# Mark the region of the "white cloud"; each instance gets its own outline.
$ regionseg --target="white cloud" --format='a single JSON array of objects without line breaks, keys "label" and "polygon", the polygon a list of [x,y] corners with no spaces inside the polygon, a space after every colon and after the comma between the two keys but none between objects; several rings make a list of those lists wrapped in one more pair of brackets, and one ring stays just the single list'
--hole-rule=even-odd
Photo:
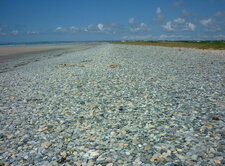
[{"label": "white cloud", "polygon": [[195,25],[191,23],[186,23],[186,29],[184,30],[190,31],[194,31],[195,29]]},{"label": "white cloud", "polygon": [[14,30],[10,33],[13,35],[18,35],[19,33],[19,31],[18,30]]},{"label": "white cloud", "polygon": [[75,32],[79,31],[79,28],[72,26],[69,28],[70,33],[71,32]]},{"label": "white cloud", "polygon": [[183,1],[176,1],[172,3],[173,8],[174,7],[178,7],[182,5],[183,3]]},{"label": "white cloud", "polygon": [[135,23],[135,19],[133,17],[129,19],[128,22],[130,25],[136,24]]},{"label": "white cloud", "polygon": [[185,9],[184,8],[181,12],[182,15],[184,16],[188,16],[190,13]]},{"label": "white cloud", "polygon": [[60,27],[57,27],[54,31],[54,32],[59,33],[74,33],[80,30],[80,29],[74,26],[68,27],[69,28],[65,28],[58,26]]},{"label": "white cloud", "polygon": [[139,32],[144,31],[148,31],[151,29],[144,23],[140,23],[142,24],[139,24],[129,30],[132,32]]},{"label": "white cloud", "polygon": [[120,25],[115,23],[108,23],[104,24],[100,23],[95,25],[91,24],[85,27],[79,29],[84,32],[95,33],[100,33],[98,32],[105,33],[111,33],[115,34],[119,29]]},{"label": "white cloud", "polygon": [[192,23],[190,22],[186,22],[186,20],[182,18],[177,18],[171,21],[166,22],[166,24],[162,25],[162,28],[167,31],[194,31],[196,26]]},{"label": "white cloud", "polygon": [[158,7],[156,10],[156,16],[155,21],[160,22],[161,22],[165,19],[164,18],[162,14],[161,8]]},{"label": "white cloud", "polygon": [[55,30],[55,32],[60,32],[60,33],[68,31],[66,29],[61,27],[57,27]]},{"label": "white cloud", "polygon": [[212,24],[212,19],[210,17],[209,19],[201,20],[200,19],[200,23],[204,26],[207,26],[211,24]]},{"label": "white cloud", "polygon": [[168,21],[165,25],[161,25],[163,26],[161,27],[167,31],[175,31],[175,28],[173,26],[171,21]]},{"label": "white cloud", "polygon": [[62,30],[62,27],[58,27],[57,26],[56,31],[58,31]]},{"label": "white cloud", "polygon": [[185,19],[181,18],[176,18],[178,19],[174,19],[174,22],[180,24],[185,23]]},{"label": "white cloud", "polygon": [[104,29],[104,25],[102,24],[98,24],[97,26],[100,31],[103,31]]},{"label": "white cloud", "polygon": [[148,24],[142,23],[137,23],[134,18],[130,18],[128,21],[129,24],[131,28],[130,27],[130,31],[135,33],[138,32],[146,32],[150,30],[150,28],[146,25]]},{"label": "white cloud", "polygon": [[215,16],[223,18],[225,17],[225,11],[220,11],[216,12]]},{"label": "white cloud", "polygon": [[200,24],[203,26],[205,31],[212,32],[220,31],[221,29],[220,25],[219,24],[219,23],[214,20],[210,18],[206,19],[200,20]]},{"label": "white cloud", "polygon": [[97,27],[96,27],[92,24],[88,25],[87,27],[81,28],[83,31],[88,32],[93,31],[97,31]]},{"label": "white cloud", "polygon": [[161,8],[158,7],[156,10],[156,14],[161,14]]}]

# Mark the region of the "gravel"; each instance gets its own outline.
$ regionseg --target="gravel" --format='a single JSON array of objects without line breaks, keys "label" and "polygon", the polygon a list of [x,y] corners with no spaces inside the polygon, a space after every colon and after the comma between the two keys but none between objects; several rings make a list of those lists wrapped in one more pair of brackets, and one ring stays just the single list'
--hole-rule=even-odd
[{"label": "gravel", "polygon": [[96,165],[100,166],[127,165],[153,166],[158,165],[172,166],[205,165],[223,165],[225,161],[225,87],[225,52],[202,51],[198,50],[144,46],[103,44],[84,50],[76,51],[57,56],[28,63],[13,70],[0,73],[0,165],[46,165],[50,166],[65,165]]}]

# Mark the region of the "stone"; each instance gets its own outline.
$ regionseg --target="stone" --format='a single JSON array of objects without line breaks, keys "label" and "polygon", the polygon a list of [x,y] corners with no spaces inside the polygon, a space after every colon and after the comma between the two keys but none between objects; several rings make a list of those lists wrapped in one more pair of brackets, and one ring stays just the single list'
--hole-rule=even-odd
[{"label": "stone", "polygon": [[60,155],[62,158],[66,158],[67,157],[67,153],[64,151],[60,153]]},{"label": "stone", "polygon": [[90,156],[93,157],[97,157],[101,154],[96,151],[94,151],[90,153]]},{"label": "stone", "polygon": [[108,157],[104,160],[107,162],[112,162],[112,158]]},{"label": "stone", "polygon": [[221,164],[221,160],[216,159],[214,160],[213,161],[217,164]]},{"label": "stone", "polygon": [[225,159],[223,159],[222,161],[221,159],[221,164],[225,164]]},{"label": "stone", "polygon": [[29,158],[28,154],[27,156],[26,154],[23,158],[26,160]]},{"label": "stone", "polygon": [[192,155],[191,158],[193,160],[197,160],[198,159],[198,155]]},{"label": "stone", "polygon": [[87,164],[87,166],[94,166],[94,162],[91,160],[89,160]]},{"label": "stone", "polygon": [[46,166],[59,166],[59,165],[57,161],[53,161],[51,162]]},{"label": "stone", "polygon": [[169,129],[171,127],[169,126],[164,126],[165,129]]},{"label": "stone", "polygon": [[147,151],[148,151],[152,148],[151,147],[150,145],[146,145],[145,147],[144,145],[144,150]]},{"label": "stone", "polygon": [[51,142],[45,141],[47,142],[43,142],[41,145],[42,147],[47,148],[50,146],[51,146]]},{"label": "stone", "polygon": [[7,136],[2,132],[0,130],[0,139],[2,139]]},{"label": "stone", "polygon": [[121,106],[117,109],[121,111],[124,110],[123,106]]},{"label": "stone", "polygon": [[41,126],[36,130],[40,132],[47,130],[48,129],[47,126]]},{"label": "stone", "polygon": [[99,107],[96,105],[91,105],[89,106],[88,107],[88,108],[93,109],[97,109]]},{"label": "stone", "polygon": [[157,126],[151,125],[147,127],[150,129],[155,129],[156,127]]},{"label": "stone", "polygon": [[219,120],[221,119],[217,116],[213,116],[212,119],[215,120]]},{"label": "stone", "polygon": [[113,163],[109,163],[105,166],[113,166]]}]

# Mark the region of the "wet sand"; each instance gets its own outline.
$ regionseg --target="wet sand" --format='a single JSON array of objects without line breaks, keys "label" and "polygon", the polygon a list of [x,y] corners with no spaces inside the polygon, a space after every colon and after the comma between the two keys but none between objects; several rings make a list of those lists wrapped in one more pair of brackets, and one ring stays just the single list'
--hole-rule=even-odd
[{"label": "wet sand", "polygon": [[70,52],[84,50],[93,47],[99,43],[91,43],[89,44],[63,44],[45,45],[25,46],[6,46],[0,47],[0,73],[15,69],[16,68],[27,64],[31,62],[39,61],[41,59],[46,58],[48,59],[53,57],[57,57]]},{"label": "wet sand", "polygon": [[33,52],[46,50],[50,49],[57,48],[57,46],[3,46],[5,47],[0,47],[0,56],[4,56],[8,55],[19,54]]}]

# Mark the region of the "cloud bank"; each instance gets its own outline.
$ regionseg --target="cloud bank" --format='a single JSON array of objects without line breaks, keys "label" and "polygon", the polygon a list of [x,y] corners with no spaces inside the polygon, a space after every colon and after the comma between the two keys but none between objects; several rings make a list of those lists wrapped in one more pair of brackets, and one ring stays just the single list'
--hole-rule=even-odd
[{"label": "cloud bank", "polygon": [[185,19],[181,18],[177,18],[171,21],[166,22],[166,24],[162,25],[162,28],[166,31],[171,31],[169,32],[176,31],[195,31],[196,26],[192,23],[191,22],[187,22]]}]

